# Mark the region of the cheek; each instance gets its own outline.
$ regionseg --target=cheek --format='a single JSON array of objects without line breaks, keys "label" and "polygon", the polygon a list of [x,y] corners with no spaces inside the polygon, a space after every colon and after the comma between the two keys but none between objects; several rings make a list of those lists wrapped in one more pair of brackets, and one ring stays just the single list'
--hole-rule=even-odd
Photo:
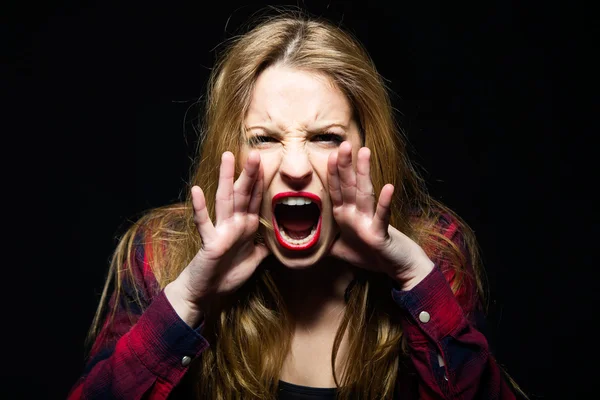
[{"label": "cheek", "polygon": [[271,152],[260,152],[261,162],[263,169],[263,190],[267,191],[279,167],[281,157],[279,154]]},{"label": "cheek", "polygon": [[319,151],[312,151],[309,156],[309,159],[314,170],[324,185],[327,181],[327,167],[329,155],[335,150],[321,150]]}]

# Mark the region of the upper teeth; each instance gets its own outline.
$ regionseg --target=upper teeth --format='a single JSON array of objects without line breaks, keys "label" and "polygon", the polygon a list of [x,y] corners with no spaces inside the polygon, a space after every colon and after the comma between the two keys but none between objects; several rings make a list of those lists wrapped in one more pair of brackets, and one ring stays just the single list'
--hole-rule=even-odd
[{"label": "upper teeth", "polygon": [[311,200],[307,198],[303,197],[286,197],[281,199],[276,203],[278,204],[291,205],[289,206],[300,205],[306,205],[311,203]]}]

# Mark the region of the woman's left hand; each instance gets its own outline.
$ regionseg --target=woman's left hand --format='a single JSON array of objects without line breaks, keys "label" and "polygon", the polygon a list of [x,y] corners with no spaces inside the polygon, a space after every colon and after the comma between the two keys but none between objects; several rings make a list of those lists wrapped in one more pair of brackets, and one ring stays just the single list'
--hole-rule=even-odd
[{"label": "woman's left hand", "polygon": [[333,207],[333,216],[341,231],[340,235],[331,247],[330,254],[361,268],[385,273],[393,279],[405,290],[409,290],[430,273],[434,265],[419,245],[389,224],[391,203],[394,190],[393,185],[387,184],[382,188],[377,204],[370,176],[370,150],[364,146],[358,151],[356,172],[352,164],[352,145],[348,142],[343,142],[339,147],[337,152],[333,151],[328,160],[328,185]]}]

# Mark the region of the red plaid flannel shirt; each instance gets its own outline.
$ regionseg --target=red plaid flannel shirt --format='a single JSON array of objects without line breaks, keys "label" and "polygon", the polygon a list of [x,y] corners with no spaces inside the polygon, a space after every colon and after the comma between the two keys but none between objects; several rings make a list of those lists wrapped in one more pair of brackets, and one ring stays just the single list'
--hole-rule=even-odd
[{"label": "red plaid flannel shirt", "polygon": [[[85,370],[68,395],[68,399],[166,399],[189,369],[190,360],[200,355],[210,344],[201,336],[202,326],[194,330],[180,319],[159,287],[148,265],[147,249],[138,241],[133,268],[135,280],[124,285],[123,294],[118,298],[113,297],[110,303],[119,302],[112,323],[107,319],[92,348]],[[410,357],[416,373],[398,377],[397,398],[444,399],[515,399],[514,395],[507,385],[490,351],[486,337],[474,326],[477,300],[474,283],[467,279],[459,292],[453,294],[450,287],[454,274],[444,261],[432,259],[437,266],[428,276],[410,291],[392,290],[391,294],[403,316],[403,328],[408,340]],[[464,250],[464,245],[456,220],[445,214],[438,224],[441,232]],[[139,296],[145,311],[134,300]]]}]

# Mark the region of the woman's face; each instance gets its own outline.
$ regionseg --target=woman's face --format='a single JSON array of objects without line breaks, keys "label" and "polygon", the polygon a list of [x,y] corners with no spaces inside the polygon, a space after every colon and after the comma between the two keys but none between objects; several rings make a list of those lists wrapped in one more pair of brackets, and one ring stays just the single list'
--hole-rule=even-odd
[{"label": "woman's face", "polygon": [[326,76],[278,65],[267,68],[258,78],[245,121],[246,134],[249,140],[243,149],[240,160],[242,166],[250,150],[254,149],[259,152],[264,170],[264,190],[260,216],[273,223],[275,232],[261,228],[267,246],[284,265],[294,268],[309,267],[327,254],[337,232],[337,227],[333,218],[327,180],[327,163],[329,155],[345,140],[352,142],[354,161],[361,144],[359,129],[354,119],[351,106],[348,100],[332,83]]}]

